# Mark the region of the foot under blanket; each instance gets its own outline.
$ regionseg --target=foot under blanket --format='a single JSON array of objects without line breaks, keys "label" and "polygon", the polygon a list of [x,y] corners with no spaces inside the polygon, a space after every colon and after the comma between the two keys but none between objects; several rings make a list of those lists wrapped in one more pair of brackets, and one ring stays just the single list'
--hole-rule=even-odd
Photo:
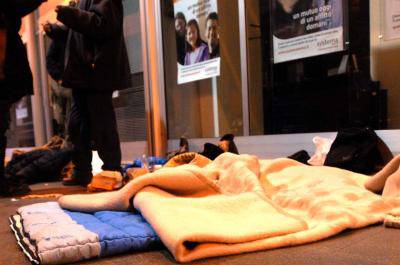
[{"label": "foot under blanket", "polygon": [[18,214],[10,217],[11,227],[15,234],[19,245],[33,264],[61,264],[70,263],[92,258],[110,256],[123,253],[150,249],[160,244],[160,241],[153,230],[140,214],[136,214],[129,212],[112,212],[104,211],[91,214],[61,210],[57,202],[49,202],[30,205],[18,209]]},{"label": "foot under blanket", "polygon": [[133,200],[133,205],[151,225],[178,262],[186,262],[207,257],[241,253],[309,243],[329,237],[349,228],[359,228],[381,222],[387,213],[400,207],[400,199],[387,200],[366,190],[363,185],[368,177],[344,170],[327,167],[310,167],[289,159],[260,160],[253,156],[224,153],[215,160],[206,165],[189,164],[172,168],[163,168],[134,180],[118,191],[109,193],[86,195],[72,195],[60,197],[59,204],[66,209],[93,212],[101,210],[128,210]]}]

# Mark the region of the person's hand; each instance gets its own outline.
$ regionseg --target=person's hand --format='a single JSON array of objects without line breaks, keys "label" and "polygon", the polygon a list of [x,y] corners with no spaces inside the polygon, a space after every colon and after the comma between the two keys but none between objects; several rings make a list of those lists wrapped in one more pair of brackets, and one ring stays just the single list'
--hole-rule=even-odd
[{"label": "person's hand", "polygon": [[65,7],[61,5],[57,5],[55,9],[55,11],[57,14],[61,11],[63,11],[61,10]]},{"label": "person's hand", "polygon": [[55,8],[55,11],[57,15],[57,19],[60,20],[59,18],[64,17],[68,14],[70,14],[74,12],[77,8],[75,7],[59,5]]},{"label": "person's hand", "polygon": [[56,16],[58,21],[63,22],[64,20],[64,19],[70,10],[75,9],[74,7],[59,5],[57,5],[55,9],[57,16]]},{"label": "person's hand", "polygon": [[57,5],[55,9],[55,12],[58,14],[74,9],[76,7],[71,6]]},{"label": "person's hand", "polygon": [[47,21],[46,23],[42,25],[43,29],[43,30],[46,34],[50,34],[52,30],[52,25]]},{"label": "person's hand", "polygon": [[77,1],[75,0],[70,0],[69,2],[69,6],[72,7],[76,7],[77,5]]}]

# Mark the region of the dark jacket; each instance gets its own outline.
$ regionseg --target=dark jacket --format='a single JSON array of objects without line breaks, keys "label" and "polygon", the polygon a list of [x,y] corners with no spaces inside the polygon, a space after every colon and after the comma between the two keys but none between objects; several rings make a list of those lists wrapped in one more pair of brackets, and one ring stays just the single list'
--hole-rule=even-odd
[{"label": "dark jacket", "polygon": [[5,195],[20,195],[28,193],[30,190],[28,185],[42,182],[55,181],[60,180],[61,171],[71,160],[72,151],[69,149],[58,149],[54,150],[50,149],[40,149],[14,156],[5,169],[5,188],[4,186]]},{"label": "dark jacket", "polygon": [[70,29],[66,49],[66,65],[63,77],[63,86],[75,89],[103,92],[108,92],[127,88],[131,86],[131,78],[129,62],[123,32],[123,8],[121,0],[81,0],[76,8],[67,6],[60,9],[56,18]]},{"label": "dark jacket", "polygon": [[33,94],[32,74],[28,62],[26,50],[19,34],[21,23],[21,18],[35,10],[45,0],[0,0],[0,11],[4,17],[4,21],[7,32],[7,43],[5,63],[5,82],[0,85],[0,99],[12,102],[16,102],[22,97],[29,94]]},{"label": "dark jacket", "polygon": [[67,30],[61,30],[60,35],[56,36],[51,34],[47,34],[52,40],[47,53],[46,58],[46,67],[49,74],[53,80],[58,81],[62,80],[62,77],[64,72],[64,68],[65,60],[64,62],[66,44],[67,40]]}]

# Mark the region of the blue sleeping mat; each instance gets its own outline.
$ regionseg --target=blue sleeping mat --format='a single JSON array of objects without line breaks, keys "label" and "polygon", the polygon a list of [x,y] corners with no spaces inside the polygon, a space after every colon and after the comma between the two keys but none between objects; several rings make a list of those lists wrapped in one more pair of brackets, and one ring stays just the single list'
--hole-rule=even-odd
[{"label": "blue sleeping mat", "polygon": [[61,264],[70,263],[93,258],[110,256],[118,254],[152,249],[161,245],[161,241],[147,222],[139,213],[102,211],[92,214],[77,212],[73,212],[61,209],[57,202],[47,202],[22,207],[18,209],[17,214],[10,217],[11,227],[16,236],[18,243],[31,262],[38,264]]}]

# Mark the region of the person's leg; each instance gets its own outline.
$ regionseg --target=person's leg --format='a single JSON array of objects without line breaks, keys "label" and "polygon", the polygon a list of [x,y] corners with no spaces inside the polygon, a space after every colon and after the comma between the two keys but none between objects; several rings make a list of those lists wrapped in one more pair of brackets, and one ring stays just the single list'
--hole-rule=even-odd
[{"label": "person's leg", "polygon": [[72,178],[63,182],[66,185],[73,185],[77,184],[86,185],[91,181],[92,175],[92,166],[91,168],[92,152],[90,134],[90,122],[88,112],[87,94],[76,93],[74,90],[72,97],[72,105],[69,119],[68,130],[73,149],[72,160],[75,167]]},{"label": "person's leg", "polygon": [[90,95],[88,101],[91,131],[91,137],[95,144],[95,148],[98,152],[99,156],[104,163],[102,167],[103,170],[116,171],[121,171],[121,154],[120,143],[115,113],[112,101],[112,93],[105,93],[103,94],[96,94]]},{"label": "person's leg", "polygon": [[0,195],[4,193],[5,191],[5,186],[4,167],[5,153],[7,144],[6,131],[8,130],[10,122],[10,110],[11,104],[4,102],[0,101],[0,154]]},{"label": "person's leg", "polygon": [[371,191],[376,193],[381,192],[384,188],[386,184],[385,184],[389,177],[390,176],[396,172],[397,172],[400,166],[400,155],[394,157],[385,167],[369,179],[365,184],[365,188]]}]

